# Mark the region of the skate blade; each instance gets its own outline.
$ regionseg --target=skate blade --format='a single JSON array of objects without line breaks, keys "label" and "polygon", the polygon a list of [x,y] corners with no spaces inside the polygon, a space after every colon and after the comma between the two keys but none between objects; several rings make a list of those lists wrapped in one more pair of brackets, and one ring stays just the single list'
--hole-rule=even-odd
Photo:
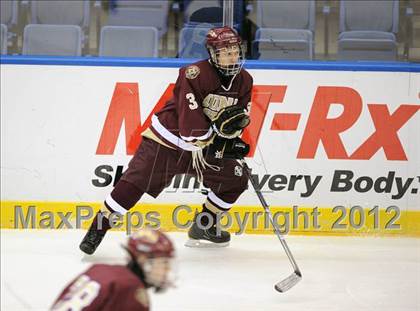
[{"label": "skate blade", "polygon": [[229,242],[220,243],[216,243],[205,240],[202,240],[190,239],[184,244],[186,247],[197,248],[221,248],[229,246]]}]

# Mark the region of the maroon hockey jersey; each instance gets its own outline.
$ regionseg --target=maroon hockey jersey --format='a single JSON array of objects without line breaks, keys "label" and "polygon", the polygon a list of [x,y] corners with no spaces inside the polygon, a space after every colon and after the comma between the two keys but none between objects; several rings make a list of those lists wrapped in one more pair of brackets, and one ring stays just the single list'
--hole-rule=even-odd
[{"label": "maroon hockey jersey", "polygon": [[117,265],[96,264],[92,266],[85,272],[72,281],[62,292],[50,310],[60,310],[107,311],[115,310],[124,311],[149,311],[149,301],[147,292],[145,286],[139,278],[125,266]]},{"label": "maroon hockey jersey", "polygon": [[206,141],[212,136],[213,132],[211,125],[219,111],[225,107],[233,105],[238,105],[242,106],[246,109],[250,109],[251,92],[253,81],[249,73],[244,69],[226,84],[229,85],[223,85],[221,78],[214,67],[209,62],[209,60],[203,60],[179,69],[179,75],[174,90],[172,99],[168,101],[164,107],[152,117],[152,124],[150,128],[157,137],[166,144],[172,147],[177,147],[185,150],[192,151],[198,149],[190,142],[202,141]]}]

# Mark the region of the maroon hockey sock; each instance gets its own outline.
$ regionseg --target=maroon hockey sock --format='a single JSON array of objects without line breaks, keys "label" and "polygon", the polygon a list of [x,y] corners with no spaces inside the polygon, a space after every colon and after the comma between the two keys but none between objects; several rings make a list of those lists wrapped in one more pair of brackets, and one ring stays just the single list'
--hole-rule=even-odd
[{"label": "maroon hockey sock", "polygon": [[[124,180],[120,180],[115,187],[111,193],[112,199],[116,202],[122,207],[128,211],[130,209],[139,201],[144,192],[132,184]],[[112,207],[108,206],[105,200],[105,204],[112,213]]]}]

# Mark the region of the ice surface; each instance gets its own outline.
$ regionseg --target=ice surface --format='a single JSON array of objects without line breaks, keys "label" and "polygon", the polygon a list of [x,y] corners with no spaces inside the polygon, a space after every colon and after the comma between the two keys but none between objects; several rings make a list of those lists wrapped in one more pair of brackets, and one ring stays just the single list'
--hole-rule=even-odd
[{"label": "ice surface", "polygon": [[[275,283],[290,275],[292,269],[282,248],[275,236],[259,235],[249,235],[233,236],[230,248],[218,249],[193,249],[182,246],[186,239],[185,233],[171,233],[178,251],[178,287],[163,294],[152,294],[152,310],[184,311],[193,310],[268,310],[307,311],[311,310],[406,311],[420,311],[420,239],[394,238],[288,236],[287,241],[303,274],[303,280],[286,293],[278,293],[273,287]],[[124,232],[110,232],[94,256],[87,257],[81,254],[78,245],[85,232],[80,230],[24,230],[1,230],[1,310],[47,310],[58,294],[67,283],[91,264],[99,262],[112,263],[123,263],[125,256],[120,246],[126,238]]]}]

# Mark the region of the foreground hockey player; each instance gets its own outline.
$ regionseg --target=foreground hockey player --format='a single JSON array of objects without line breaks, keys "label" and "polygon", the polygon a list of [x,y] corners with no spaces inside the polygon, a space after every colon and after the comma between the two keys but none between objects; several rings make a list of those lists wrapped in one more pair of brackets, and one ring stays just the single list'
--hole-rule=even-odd
[{"label": "foreground hockey player", "polygon": [[212,28],[207,34],[206,43],[210,58],[190,65],[180,69],[172,97],[161,110],[153,116],[151,126],[142,133],[143,139],[138,149],[129,164],[128,168],[105,201],[103,209],[96,216],[80,245],[80,249],[87,254],[93,254],[108,229],[113,225],[109,223],[107,216],[113,212],[124,214],[137,203],[145,192],[156,198],[176,174],[193,174],[210,190],[201,212],[197,214],[188,233],[190,240],[186,246],[201,246],[203,242],[225,247],[230,241],[230,234],[226,231],[216,230],[216,215],[228,211],[247,187],[248,180],[240,165],[236,159],[244,157],[249,151],[249,146],[239,138],[243,130],[250,122],[249,114],[252,84],[252,78],[248,72],[242,68],[244,59],[241,44],[241,39],[234,30],[228,27]]},{"label": "foreground hockey player", "polygon": [[95,264],[69,284],[58,297],[51,310],[58,310],[109,311],[113,310],[128,311],[145,311],[149,310],[148,288],[153,288],[158,292],[162,292],[173,285],[171,278],[172,272],[171,267],[174,256],[174,247],[169,238],[163,232],[144,229],[134,233],[129,237],[128,242],[124,247],[130,256],[127,266],[119,265]]}]

